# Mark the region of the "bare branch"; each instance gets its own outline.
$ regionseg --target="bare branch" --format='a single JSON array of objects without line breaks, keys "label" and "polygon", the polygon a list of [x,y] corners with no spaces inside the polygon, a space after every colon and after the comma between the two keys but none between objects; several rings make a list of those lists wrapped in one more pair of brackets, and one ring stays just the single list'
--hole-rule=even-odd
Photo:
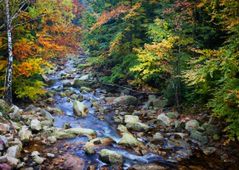
[{"label": "bare branch", "polygon": [[20,5],[20,6],[18,10],[11,18],[11,22],[16,18],[17,18],[20,13],[26,5],[27,4],[27,0],[23,1]]},{"label": "bare branch", "polygon": [[4,28],[5,26],[5,24],[1,24],[3,25],[0,25],[0,30]]}]

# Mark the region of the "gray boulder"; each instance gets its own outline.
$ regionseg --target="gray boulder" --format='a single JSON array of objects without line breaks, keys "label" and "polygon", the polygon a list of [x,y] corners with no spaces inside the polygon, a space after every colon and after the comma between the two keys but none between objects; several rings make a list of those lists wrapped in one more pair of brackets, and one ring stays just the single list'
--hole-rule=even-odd
[{"label": "gray boulder", "polygon": [[118,165],[123,163],[123,156],[120,154],[114,151],[106,149],[102,149],[99,154],[100,156],[100,158],[103,162],[111,164],[114,164]]},{"label": "gray boulder", "polygon": [[142,143],[137,140],[131,133],[123,133],[123,135],[119,142],[120,145],[129,146],[129,147],[140,146]]},{"label": "gray boulder", "polygon": [[22,127],[18,134],[19,134],[20,140],[24,142],[28,142],[32,136],[32,132],[29,130],[27,126],[22,126]]},{"label": "gray boulder", "polygon": [[78,116],[84,117],[87,116],[88,112],[89,112],[87,106],[83,104],[83,103],[78,101],[74,101],[73,105],[73,109],[74,113]]},{"label": "gray boulder", "polygon": [[121,96],[114,99],[113,102],[114,105],[123,106],[137,105],[137,98],[133,96],[125,95],[126,96]]},{"label": "gray boulder", "polygon": [[199,122],[196,120],[189,120],[191,121],[186,122],[185,127],[185,129],[189,131],[196,130],[200,127]]},{"label": "gray boulder", "polygon": [[69,129],[58,129],[54,132],[53,133],[53,137],[54,135],[57,139],[72,138],[78,136],[86,136],[90,138],[94,138],[96,136],[96,132],[95,131],[91,129],[81,128],[71,128]]},{"label": "gray boulder", "polygon": [[207,135],[206,137],[203,133],[196,130],[192,130],[190,133],[190,138],[198,142],[199,142],[200,145],[204,145],[208,143],[208,140]]},{"label": "gray boulder", "polygon": [[15,158],[19,158],[21,154],[21,147],[18,145],[14,145],[16,146],[12,146],[7,149],[7,156],[9,156]]},{"label": "gray boulder", "polygon": [[166,126],[170,126],[171,121],[169,117],[164,114],[166,113],[161,113],[163,114],[158,115],[157,119],[159,120],[161,125]]},{"label": "gray boulder", "polygon": [[30,126],[32,130],[40,131],[42,127],[41,128],[41,123],[38,119],[34,119],[32,120],[31,121]]},{"label": "gray boulder", "polygon": [[153,141],[160,141],[164,139],[164,137],[160,132],[156,132],[158,133],[155,133],[153,137]]}]

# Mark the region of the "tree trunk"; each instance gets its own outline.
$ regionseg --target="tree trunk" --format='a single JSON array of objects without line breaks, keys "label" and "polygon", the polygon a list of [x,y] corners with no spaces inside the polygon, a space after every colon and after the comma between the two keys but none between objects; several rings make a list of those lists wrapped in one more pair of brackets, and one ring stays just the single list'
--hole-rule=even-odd
[{"label": "tree trunk", "polygon": [[9,0],[5,0],[5,4],[6,22],[7,30],[8,48],[8,62],[6,70],[6,74],[4,86],[4,98],[8,103],[12,104],[12,80],[13,64],[13,60],[12,43],[12,23],[10,13]]}]

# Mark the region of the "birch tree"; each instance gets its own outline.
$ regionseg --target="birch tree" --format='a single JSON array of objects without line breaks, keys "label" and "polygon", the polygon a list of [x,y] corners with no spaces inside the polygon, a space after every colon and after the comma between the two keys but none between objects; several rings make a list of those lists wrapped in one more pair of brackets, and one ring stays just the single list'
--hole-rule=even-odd
[{"label": "birch tree", "polygon": [[14,2],[11,4],[15,6],[14,7],[10,5],[10,1],[8,0],[2,0],[0,3],[4,3],[3,4],[5,15],[5,23],[2,25],[0,27],[4,27],[6,28],[7,38],[8,57],[8,58],[4,86],[4,99],[10,104],[12,104],[12,88],[13,70],[13,58],[14,60],[13,53],[13,45],[12,41],[13,37],[12,38],[13,21],[24,8],[25,8],[27,1],[22,1]]}]

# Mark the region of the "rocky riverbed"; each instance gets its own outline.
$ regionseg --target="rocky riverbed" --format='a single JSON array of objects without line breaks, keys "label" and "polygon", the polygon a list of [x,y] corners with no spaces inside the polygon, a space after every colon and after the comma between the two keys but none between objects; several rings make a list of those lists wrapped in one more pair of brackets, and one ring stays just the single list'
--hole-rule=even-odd
[{"label": "rocky riverbed", "polygon": [[97,169],[129,169],[136,170],[147,169],[151,170],[170,169],[238,169],[235,163],[239,158],[238,151],[239,147],[235,142],[228,144],[220,128],[210,116],[205,114],[197,115],[192,115],[180,114],[176,111],[170,108],[165,108],[165,100],[160,96],[154,95],[138,94],[134,91],[112,87],[103,86],[98,83],[92,68],[87,66],[84,55],[79,57],[70,57],[66,60],[58,61],[57,66],[44,77],[45,81],[48,85],[47,89],[48,91],[47,96],[38,101],[33,104],[20,108],[16,106],[9,106],[2,100],[0,100],[0,110],[2,114],[0,124],[0,150],[1,154],[0,159],[0,169],[8,170],[12,168],[29,170],[34,169],[64,169],[75,170],[88,169],[92,170]]}]

